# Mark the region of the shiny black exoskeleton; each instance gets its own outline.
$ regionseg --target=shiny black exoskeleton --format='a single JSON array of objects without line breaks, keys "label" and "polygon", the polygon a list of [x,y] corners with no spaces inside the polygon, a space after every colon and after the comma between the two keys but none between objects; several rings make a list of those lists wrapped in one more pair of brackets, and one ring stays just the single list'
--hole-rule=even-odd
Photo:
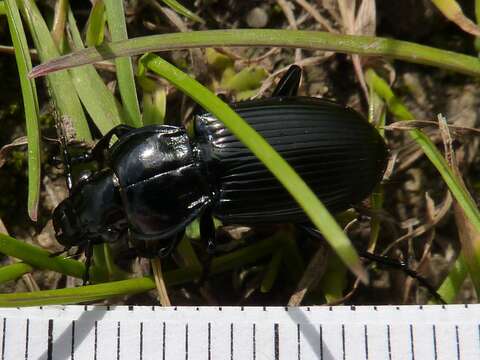
[{"label": "shiny black exoskeleton", "polygon": [[[207,112],[194,117],[194,136],[189,136],[185,128],[172,126],[148,126],[137,129],[122,125],[110,130],[82,160],[99,162],[101,170],[80,180],[73,188],[71,194],[54,210],[53,221],[58,241],[66,247],[79,245],[91,249],[92,244],[117,241],[128,233],[128,237],[139,255],[144,257],[165,256],[173,249],[188,224],[200,216],[201,236],[211,244],[214,236],[213,232],[212,215],[218,218],[225,224],[244,224],[292,222],[303,223],[308,221],[306,215],[278,181],[250,151],[219,121]],[[331,211],[341,211],[364,199],[382,178],[388,153],[383,138],[362,116],[352,109],[324,99],[296,96],[301,74],[299,67],[292,67],[281,80],[271,98],[232,104],[233,109],[269,142],[293,167]],[[108,146],[113,135],[118,136],[118,142]]]}]

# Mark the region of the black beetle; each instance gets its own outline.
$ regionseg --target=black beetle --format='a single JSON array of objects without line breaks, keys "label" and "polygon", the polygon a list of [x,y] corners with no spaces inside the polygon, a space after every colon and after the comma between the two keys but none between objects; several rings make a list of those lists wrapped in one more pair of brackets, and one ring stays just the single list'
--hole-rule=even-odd
[{"label": "black beetle", "polygon": [[[194,136],[189,136],[185,128],[165,125],[144,127],[136,129],[123,125],[117,126],[102,138],[91,151],[76,160],[87,161],[98,161],[101,169],[93,174],[83,178],[74,186],[69,196],[53,212],[53,222],[58,241],[67,248],[78,245],[87,248],[87,268],[93,243],[116,242],[128,232],[130,241],[140,257],[166,256],[174,248],[187,225],[200,215],[200,234],[212,247],[214,236],[212,214],[226,224],[289,223],[308,223],[306,215],[278,181],[251,152],[225,128],[223,124],[209,113],[201,113],[194,118]],[[382,137],[361,115],[352,109],[334,102],[317,98],[296,96],[301,76],[301,68],[292,66],[280,81],[271,98],[232,104],[233,109],[269,142],[293,167],[331,211],[341,211],[364,199],[382,178],[389,153]],[[119,140],[109,147],[113,135]]]}]

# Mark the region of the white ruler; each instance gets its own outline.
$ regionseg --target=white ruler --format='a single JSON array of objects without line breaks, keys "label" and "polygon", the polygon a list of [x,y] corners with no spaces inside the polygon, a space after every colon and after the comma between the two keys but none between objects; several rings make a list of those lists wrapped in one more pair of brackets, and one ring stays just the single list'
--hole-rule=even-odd
[{"label": "white ruler", "polygon": [[480,359],[480,305],[452,305],[448,306],[406,306],[306,307],[298,308],[262,307],[115,307],[75,306],[32,308],[0,308],[0,359],[77,359],[121,359],[190,360],[197,359],[210,360],[217,359],[234,360],[289,360],[314,359],[369,360],[373,359],[400,360],[406,359],[413,360],[439,359],[452,360]]}]

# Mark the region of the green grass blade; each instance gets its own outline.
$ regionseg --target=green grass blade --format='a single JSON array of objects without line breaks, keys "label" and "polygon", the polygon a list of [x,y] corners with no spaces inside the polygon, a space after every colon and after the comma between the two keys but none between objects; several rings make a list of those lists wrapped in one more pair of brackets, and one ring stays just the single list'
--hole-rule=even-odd
[{"label": "green grass blade", "polygon": [[347,286],[347,269],[336,254],[330,254],[326,260],[327,262],[327,266],[324,274],[320,281],[319,286],[325,297],[327,303],[334,303],[338,301],[344,297],[344,292]]},{"label": "green grass blade", "polygon": [[38,205],[40,193],[41,163],[40,150],[40,134],[38,114],[38,101],[35,82],[28,78],[28,73],[31,69],[32,65],[28,46],[18,7],[15,0],[6,0],[5,5],[10,33],[15,51],[15,55],[19,74],[24,106],[28,143],[28,213],[31,219],[36,221],[38,216]]},{"label": "green grass blade", "polygon": [[300,205],[316,227],[320,230],[332,247],[352,271],[363,280],[367,281],[367,275],[354,248],[345,234],[328,211],[306,184],[295,172],[292,168],[268,143],[235,112],[224,102],[199,83],[172,65],[155,55],[149,54],[141,59],[143,65],[169,81],[192,98],[205,109],[222,121],[229,130],[252,151],[255,156],[272,172]]},{"label": "green grass blade", "polygon": [[28,264],[40,269],[44,269],[53,270],[68,275],[80,278],[82,277],[85,269],[85,266],[79,261],[64,258],[59,256],[55,257],[51,257],[49,252],[38,247],[30,245],[6,235],[0,233],[0,252],[4,254],[21,260]]},{"label": "green grass blade", "polygon": [[480,77],[480,62],[478,58],[409,42],[377,37],[336,34],[314,31],[281,30],[267,29],[239,29],[237,30],[213,30],[155,35],[120,41],[113,43],[106,43],[96,48],[87,49],[77,52],[38,66],[29,74],[33,77],[44,75],[49,72],[100,61],[117,57],[138,55],[149,51],[154,52],[170,50],[204,47],[250,46],[269,47],[300,48],[315,50],[323,50],[371,56],[383,56],[415,63],[434,66]]},{"label": "green grass blade", "polygon": [[[96,301],[116,296],[144,292],[155,288],[155,283],[152,277],[133,279],[75,288],[41,291],[30,293],[0,294],[0,306],[34,306],[52,304],[70,304],[91,301]],[[280,240],[277,235],[250,246],[213,259],[210,273],[213,275],[256,262],[272,253],[277,247]],[[167,285],[178,285],[195,280],[201,275],[201,269],[196,265],[186,267],[164,273]],[[46,251],[20,242],[27,247],[28,252],[34,247],[32,258],[36,255],[40,256],[42,265]],[[66,260],[79,264],[78,275],[83,275],[84,265],[74,260],[59,258],[50,258],[63,264]],[[16,246],[17,240],[7,237],[6,241]],[[5,236],[0,234],[0,251],[2,251],[2,245]],[[3,246],[7,251],[11,246]],[[72,272],[71,276],[77,276]]]},{"label": "green grass blade", "polygon": [[38,306],[60,304],[71,304],[96,301],[111,297],[123,295],[140,293],[145,292],[154,288],[155,284],[152,278],[144,278],[134,279],[80,287],[22,293],[0,294],[0,307],[7,307],[32,306]]},{"label": "green grass blade", "polygon": [[[132,60],[128,57],[124,58],[116,59],[117,75],[118,84],[125,112],[126,117],[124,122],[132,126],[138,127],[142,126],[140,110],[137,96],[132,64]],[[124,41],[128,38],[123,5],[123,1],[113,0],[105,0],[108,24],[110,32],[114,41]]]},{"label": "green grass blade", "polygon": [[105,27],[106,21],[105,6],[104,2],[102,0],[94,2],[87,22],[86,39],[86,43],[88,47],[97,46],[103,42],[104,38]]},{"label": "green grass blade", "polygon": [[[461,253],[458,259],[457,259],[452,268],[451,268],[447,277],[443,282],[437,291],[437,292],[446,303],[452,303],[460,292],[460,289],[464,281],[468,274],[468,269],[464,257]],[[435,299],[430,302],[435,304]]]},{"label": "green grass blade", "polygon": [[6,15],[6,8],[5,1],[0,1],[0,15]]},{"label": "green grass blade", "polygon": [[201,23],[205,23],[204,20],[194,13],[175,0],[162,0],[163,4],[164,3],[173,10],[182,15],[190,19],[191,20]]},{"label": "green grass blade", "polygon": [[29,265],[21,262],[13,264],[4,266],[0,268],[0,284],[2,284],[9,281],[18,279],[21,276],[32,271],[34,269]]},{"label": "green grass blade", "polygon": [[190,240],[187,236],[184,236],[178,245],[176,251],[182,261],[182,265],[194,267],[199,274],[203,266],[194,249]]},{"label": "green grass blade", "polygon": [[[91,137],[87,122],[79,99],[76,93],[71,89],[75,88],[68,72],[60,72],[58,73],[49,75],[47,79],[53,100],[57,109],[61,116],[67,116],[71,121],[76,132],[76,137],[80,140],[91,140]],[[21,5],[20,9],[24,18],[27,23],[34,42],[42,61],[46,61],[58,57],[59,53],[57,49],[45,22],[33,0],[17,0]]]},{"label": "green grass blade", "polygon": [[[417,142],[429,159],[439,172],[451,192],[469,220],[478,233],[480,231],[480,212],[473,199],[461,181],[450,167],[445,159],[436,146],[425,133],[417,129],[409,130],[410,137]],[[371,69],[366,72],[368,82],[373,86],[375,90],[386,102],[390,110],[401,120],[412,120],[415,118],[396,97],[388,84]],[[480,240],[476,243],[470,244],[463,244],[463,251],[469,249],[473,249],[473,253],[468,252],[465,260],[469,268],[470,275],[475,285],[477,293],[480,294]]]},{"label": "green grass blade", "polygon": [[[92,65],[88,65],[79,68],[71,69],[70,71],[75,88],[85,108],[102,134],[104,134],[113,127],[121,123],[123,115],[122,109],[115,97],[105,84],[103,80]],[[80,33],[77,27],[75,17],[69,8],[68,15],[68,21],[73,43],[76,48],[83,48],[83,44]]]},{"label": "green grass blade", "polygon": [[443,13],[443,15],[453,22],[463,30],[475,36],[480,36],[480,29],[473,21],[466,17],[462,10],[462,9],[458,2],[454,0],[431,0],[434,5]]},{"label": "green grass blade", "polygon": [[281,248],[274,252],[272,257],[267,267],[260,286],[260,290],[262,293],[266,293],[270,292],[278,276],[280,269],[282,261],[283,255],[283,250]]},{"label": "green grass blade", "polygon": [[[384,137],[384,128],[386,121],[386,110],[383,101],[370,84],[368,84],[369,88],[369,122],[376,125],[376,127],[380,134]],[[380,232],[381,224],[380,216],[373,216],[370,221],[370,233],[368,251],[375,252],[376,247]],[[383,207],[384,199],[384,190],[382,184],[377,184],[374,189],[370,197],[371,208],[374,213],[380,213]]]},{"label": "green grass blade", "polygon": [[163,87],[159,87],[152,92],[148,92],[144,90],[142,101],[143,107],[143,112],[142,116],[144,125],[155,125],[164,124],[165,120],[167,99],[166,96],[166,92]]}]

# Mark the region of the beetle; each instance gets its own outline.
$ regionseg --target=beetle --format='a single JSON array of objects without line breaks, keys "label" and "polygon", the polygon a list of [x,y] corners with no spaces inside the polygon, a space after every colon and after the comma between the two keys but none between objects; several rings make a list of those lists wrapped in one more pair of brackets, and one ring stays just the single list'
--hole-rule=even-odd
[{"label": "beetle", "polygon": [[[86,248],[87,268],[85,276],[87,281],[92,246],[99,243],[120,241],[126,235],[140,257],[164,257],[171,253],[182,236],[188,224],[200,216],[200,233],[210,249],[214,247],[215,230],[212,215],[224,223],[249,225],[287,222],[299,224],[309,223],[303,211],[278,181],[251,152],[212,114],[204,112],[195,116],[193,137],[184,127],[158,125],[134,128],[121,124],[108,132],[90,151],[70,161],[96,161],[101,169],[81,179],[72,188],[71,173],[67,171],[67,183],[71,189],[70,195],[58,205],[52,216],[57,240],[68,249],[74,245]],[[367,197],[382,178],[388,157],[387,146],[377,130],[358,112],[335,102],[318,98],[297,96],[302,70],[293,65],[282,78],[270,98],[252,100],[231,104],[232,108],[273,146],[290,164],[332,212],[343,211]],[[110,146],[113,135],[119,139]]]}]

